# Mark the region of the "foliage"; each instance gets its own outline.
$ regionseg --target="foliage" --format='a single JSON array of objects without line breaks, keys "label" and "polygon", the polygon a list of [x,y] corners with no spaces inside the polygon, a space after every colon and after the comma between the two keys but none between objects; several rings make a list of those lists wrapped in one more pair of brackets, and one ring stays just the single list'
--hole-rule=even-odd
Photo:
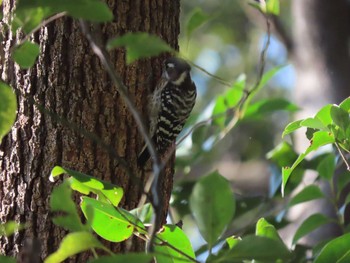
[{"label": "foliage", "polygon": [[[69,175],[62,183],[54,188],[50,198],[50,210],[56,214],[52,219],[55,224],[69,231],[55,252],[47,257],[46,262],[59,262],[84,251],[91,250],[95,257],[90,263],[117,262],[148,262],[154,258],[159,262],[197,262],[203,252],[209,253],[206,262],[295,262],[299,261],[330,262],[349,262],[349,236],[343,213],[350,202],[350,197],[343,198],[342,193],[350,180],[348,171],[335,178],[335,170],[341,163],[349,166],[345,154],[350,152],[350,97],[338,105],[326,105],[313,117],[291,122],[285,127],[282,136],[286,136],[301,128],[306,128],[310,145],[298,156],[290,143],[283,142],[269,152],[267,157],[275,167],[280,167],[281,172],[276,172],[270,186],[270,196],[264,200],[237,195],[232,189],[229,181],[218,172],[209,172],[198,180],[180,182],[174,188],[172,206],[182,218],[190,213],[206,244],[195,252],[185,231],[175,224],[166,224],[155,236],[155,245],[153,253],[144,253],[116,255],[100,242],[93,233],[110,242],[121,242],[129,239],[134,235],[148,242],[151,238],[147,227],[153,212],[150,203],[129,211],[119,207],[124,194],[122,187],[101,180],[92,176],[58,166],[53,168],[50,179],[63,174]],[[179,166],[188,167],[204,156],[206,151],[213,150],[232,129],[247,122],[261,120],[278,111],[290,113],[297,111],[298,107],[286,99],[278,97],[258,98],[258,94],[282,67],[274,67],[261,76],[253,89],[248,88],[248,78],[243,74],[227,89],[213,98],[210,114],[204,121],[201,115],[194,119],[191,152],[188,160],[180,160]],[[20,30],[28,34],[45,23],[45,19],[61,13],[76,18],[99,22],[111,21],[113,16],[107,5],[98,0],[58,1],[51,0],[33,1],[19,1],[11,27],[13,31]],[[126,63],[132,63],[139,59],[158,55],[163,52],[175,52],[159,37],[142,32],[134,32],[109,40],[106,48],[124,47],[126,51]],[[314,214],[303,221],[293,236],[293,247],[287,246],[277,230],[289,223],[285,216],[292,207],[317,199],[329,200],[337,213],[336,219],[322,214]],[[9,86],[0,82],[0,139],[8,132],[15,119],[17,106],[15,96]],[[299,244],[299,240],[325,224],[336,224],[341,228],[343,235],[310,249]],[[32,68],[41,51],[37,44],[27,40],[22,42],[12,50],[13,58],[22,69]],[[187,19],[186,34],[188,43],[193,33],[213,17],[196,8]],[[266,14],[278,15],[280,11],[279,0],[253,2],[253,6]],[[26,227],[13,222],[0,225],[0,235],[9,236]],[[311,185],[303,186],[301,182],[306,169],[315,170],[319,175]],[[309,155],[325,145],[332,145],[334,151],[308,159]],[[73,191],[82,195],[79,207],[85,219],[83,224],[76,205],[72,198]],[[326,182],[332,190],[331,196],[326,196],[317,184],[321,181]],[[12,258],[0,256],[0,262],[15,262]],[[228,232],[235,228],[236,237]],[[276,209],[270,209],[274,203],[279,203]],[[281,186],[282,201],[277,190]]]}]

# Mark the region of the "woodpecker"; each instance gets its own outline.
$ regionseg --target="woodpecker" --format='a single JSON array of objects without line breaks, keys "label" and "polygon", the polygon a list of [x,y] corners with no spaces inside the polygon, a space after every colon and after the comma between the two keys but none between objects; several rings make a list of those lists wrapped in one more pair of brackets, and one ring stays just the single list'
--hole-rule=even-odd
[{"label": "woodpecker", "polygon": [[[190,76],[191,67],[185,60],[178,58],[172,57],[164,61],[162,75],[153,93],[150,97],[148,111],[150,123],[149,127],[149,131],[158,154],[163,155],[174,142],[181,131],[194,106],[196,98],[196,87]],[[138,165],[142,168],[150,157],[150,153],[145,145],[138,157]]]}]

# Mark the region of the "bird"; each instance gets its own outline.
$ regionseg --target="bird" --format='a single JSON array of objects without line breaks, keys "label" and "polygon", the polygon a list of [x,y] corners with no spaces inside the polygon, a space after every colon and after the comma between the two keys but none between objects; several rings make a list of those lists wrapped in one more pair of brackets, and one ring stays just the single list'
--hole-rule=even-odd
[{"label": "bird", "polygon": [[[185,60],[177,57],[170,57],[164,61],[162,75],[148,101],[149,128],[149,132],[156,150],[159,156],[163,155],[175,141],[177,137],[182,130],[195,104],[197,93],[195,84],[192,80],[190,75],[191,67]],[[146,144],[138,156],[137,163],[142,168],[151,157]]]}]

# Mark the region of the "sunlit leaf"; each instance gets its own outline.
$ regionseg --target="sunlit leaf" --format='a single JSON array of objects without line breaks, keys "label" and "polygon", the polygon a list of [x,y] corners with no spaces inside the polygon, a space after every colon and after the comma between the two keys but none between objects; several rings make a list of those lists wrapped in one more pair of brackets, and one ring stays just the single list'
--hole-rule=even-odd
[{"label": "sunlit leaf", "polygon": [[310,185],[305,187],[300,191],[300,192],[291,199],[288,205],[289,207],[305,202],[316,199],[322,198],[326,197],[324,195],[318,186],[314,185]]},{"label": "sunlit leaf", "polygon": [[350,124],[350,120],[349,113],[345,110],[335,105],[332,105],[330,111],[333,122],[343,130],[345,131]]},{"label": "sunlit leaf", "polygon": [[195,8],[189,16],[189,18],[186,24],[186,35],[187,39],[189,39],[194,31],[210,19],[210,16],[204,13],[199,7]]},{"label": "sunlit leaf", "polygon": [[10,130],[16,118],[17,105],[17,101],[16,96],[13,91],[11,87],[0,81],[0,143],[2,139]]},{"label": "sunlit leaf", "polygon": [[63,227],[71,231],[77,231],[88,230],[87,226],[82,224],[76,208],[76,206],[72,199],[72,191],[70,185],[68,181],[64,181],[62,184],[54,188],[51,195],[50,200],[50,207],[52,212],[59,212],[59,215],[55,216],[52,220],[55,224]]},{"label": "sunlit leaf", "polygon": [[210,247],[212,246],[223,232],[232,219],[235,211],[235,202],[229,182],[217,172],[213,172],[207,176],[201,178],[195,185],[192,193],[190,197],[190,207],[198,227],[202,235]]},{"label": "sunlit leaf", "polygon": [[293,171],[307,155],[311,152],[316,150],[320,147],[329,144],[334,143],[335,140],[333,134],[330,133],[325,131],[318,131],[313,134],[313,138],[310,141],[310,146],[306,149],[304,153],[300,154],[296,161],[295,161],[291,167],[286,166],[282,168],[282,195],[284,195],[284,190],[290,176]]},{"label": "sunlit leaf", "polygon": [[115,38],[108,41],[107,48],[110,49],[117,47],[125,47],[127,52],[126,57],[126,62],[129,64],[139,59],[144,58],[155,56],[160,54],[164,52],[171,52],[172,48],[163,40],[157,36],[153,35],[143,32],[138,32],[136,33],[126,33],[125,35],[119,36]]},{"label": "sunlit leaf", "polygon": [[234,236],[232,236],[225,239],[225,240],[230,250],[231,249],[239,242],[240,242],[241,238]]},{"label": "sunlit leaf", "polygon": [[289,134],[302,127],[301,124],[301,122],[304,120],[298,120],[293,122],[292,122],[287,125],[282,134],[282,139],[285,135]]},{"label": "sunlit leaf", "polygon": [[302,121],[300,124],[301,126],[314,129],[321,130],[327,130],[326,128],[321,121],[317,118],[307,118],[303,120]]},{"label": "sunlit leaf", "polygon": [[193,250],[192,246],[188,238],[184,232],[178,227],[174,225],[165,225],[157,235],[156,235],[154,251],[155,251],[157,262],[165,263],[182,262],[189,262],[189,258],[195,259],[195,254]]},{"label": "sunlit leaf", "polygon": [[266,12],[270,14],[277,15],[279,15],[280,9],[280,7],[279,0],[266,0]]},{"label": "sunlit leaf", "polygon": [[15,61],[21,68],[25,69],[29,68],[33,66],[40,52],[40,49],[38,44],[30,42],[31,41],[26,41],[21,45],[15,48],[12,55]]},{"label": "sunlit leaf", "polygon": [[[120,242],[125,240],[129,238],[132,234],[136,226],[139,226],[140,229],[144,229],[144,227],[140,221],[127,211],[120,208],[116,208],[109,204],[87,197],[83,197],[81,205],[82,210],[89,223],[96,233],[105,239],[112,242]],[[93,211],[93,214],[89,214],[90,211]]]},{"label": "sunlit leaf", "polygon": [[348,112],[349,114],[350,112],[350,97],[347,98],[339,104],[339,107]]},{"label": "sunlit leaf", "polygon": [[276,229],[276,228],[265,219],[264,218],[260,218],[257,223],[256,226],[256,233],[255,231],[256,236],[260,236],[269,238],[273,239],[277,241],[283,242]]},{"label": "sunlit leaf", "polygon": [[117,206],[123,196],[124,192],[122,188],[94,177],[75,171],[65,168],[59,166],[55,166],[51,172],[50,179],[65,173],[72,177],[71,184],[71,189],[78,191],[83,194],[87,195],[92,192],[98,195],[103,195],[115,206]]},{"label": "sunlit leaf", "polygon": [[92,248],[98,248],[106,250],[102,244],[94,237],[92,233],[86,232],[74,232],[76,233],[71,233],[66,236],[61,242],[58,250],[49,256],[45,259],[44,263],[57,263],[63,261],[69,257],[77,254]]},{"label": "sunlit leaf", "polygon": [[319,119],[325,127],[329,127],[329,125],[331,125],[333,121],[331,115],[331,109],[333,105],[329,104],[320,109],[315,116],[315,118]]}]

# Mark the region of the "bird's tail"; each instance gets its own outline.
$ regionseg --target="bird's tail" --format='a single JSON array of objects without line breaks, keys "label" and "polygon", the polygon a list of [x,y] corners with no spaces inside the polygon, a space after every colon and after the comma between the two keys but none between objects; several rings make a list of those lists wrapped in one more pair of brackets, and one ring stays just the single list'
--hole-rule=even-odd
[{"label": "bird's tail", "polygon": [[144,167],[144,166],[146,163],[150,158],[150,153],[149,153],[147,145],[145,145],[142,150],[138,157],[137,162],[139,167]]}]

